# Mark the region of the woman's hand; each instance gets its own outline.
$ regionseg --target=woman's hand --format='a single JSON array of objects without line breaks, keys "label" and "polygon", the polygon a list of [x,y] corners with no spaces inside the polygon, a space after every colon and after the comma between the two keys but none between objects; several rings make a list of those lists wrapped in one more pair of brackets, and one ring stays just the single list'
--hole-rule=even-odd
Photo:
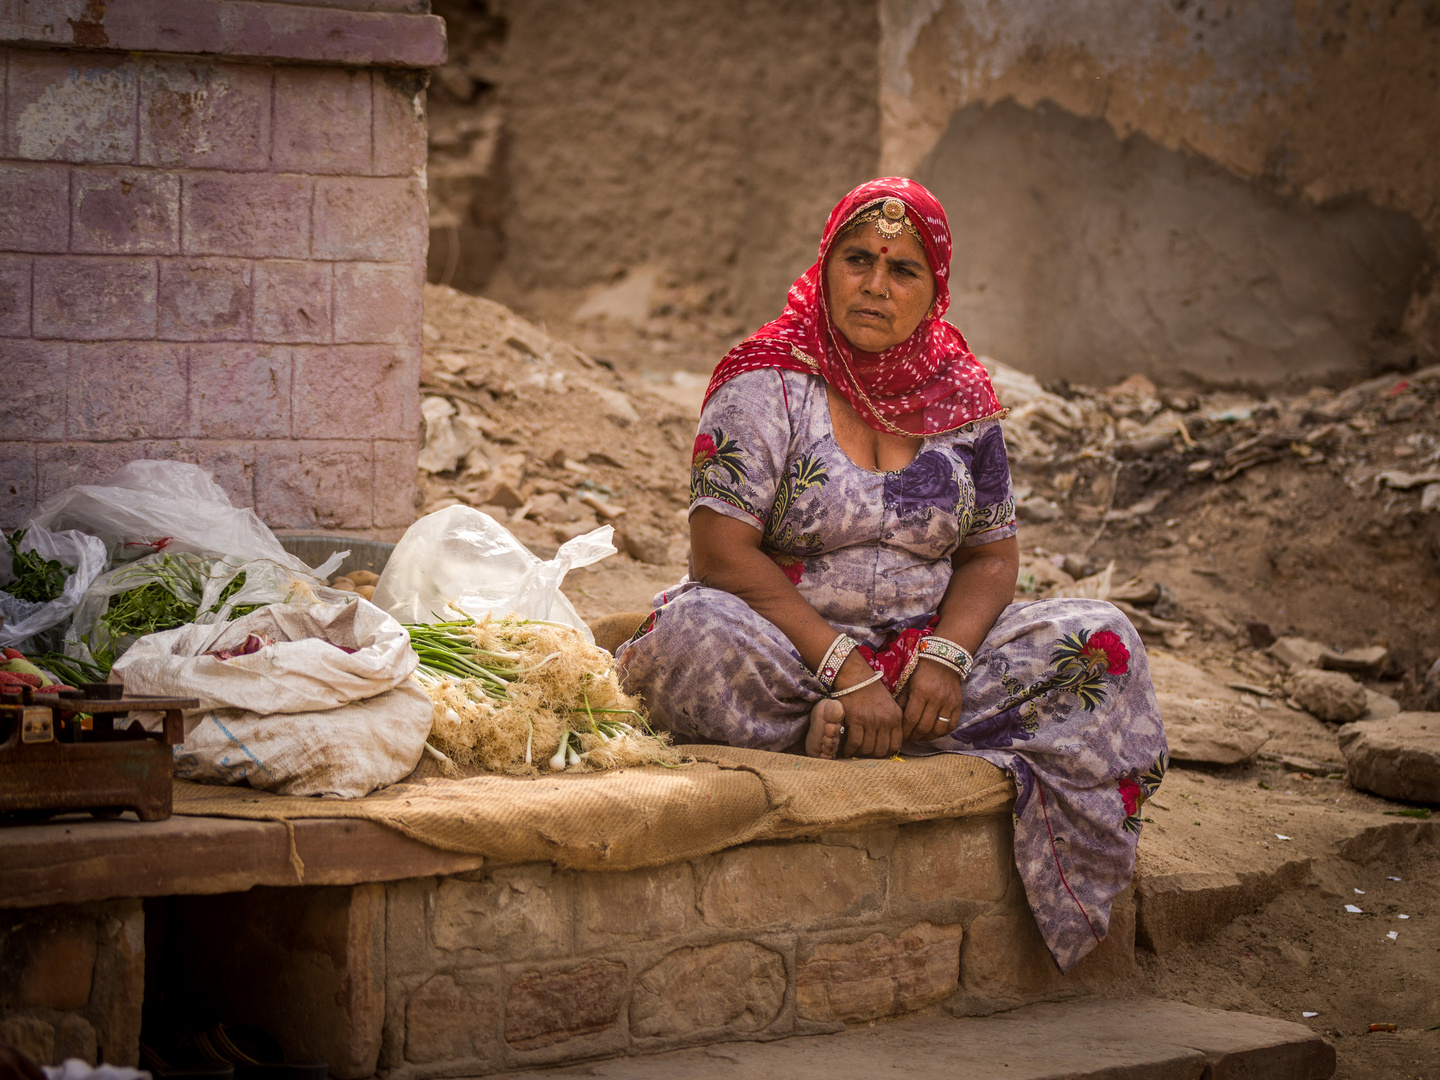
[{"label": "woman's hand", "polygon": [[[841,748],[841,756],[887,757],[897,753],[903,741],[903,718],[900,706],[881,681],[836,699],[844,706],[846,735]],[[835,683],[839,689],[859,684],[875,674],[859,655],[852,652]]]},{"label": "woman's hand", "polygon": [[905,741],[928,741],[947,735],[958,725],[963,698],[962,682],[959,675],[938,663],[921,658],[896,699],[903,712],[903,735]]}]

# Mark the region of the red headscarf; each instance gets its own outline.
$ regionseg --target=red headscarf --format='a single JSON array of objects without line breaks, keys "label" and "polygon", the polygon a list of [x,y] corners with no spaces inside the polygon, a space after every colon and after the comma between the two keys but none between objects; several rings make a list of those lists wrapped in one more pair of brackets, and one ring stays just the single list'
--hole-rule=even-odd
[{"label": "red headscarf", "polygon": [[[888,176],[857,187],[830,212],[816,263],[791,286],[783,314],[730,351],[716,368],[706,392],[706,401],[725,382],[744,372],[762,368],[777,368],[821,375],[846,398],[870,427],[883,432],[910,435],[931,435],[954,430],[974,421],[1004,415],[985,369],[975,360],[959,330],[941,319],[950,304],[948,283],[952,244],[944,209],[924,187],[906,178]],[[856,350],[831,321],[824,271],[834,242],[853,218],[889,198],[900,198],[918,231],[935,280],[935,301],[910,338],[875,355]]]}]

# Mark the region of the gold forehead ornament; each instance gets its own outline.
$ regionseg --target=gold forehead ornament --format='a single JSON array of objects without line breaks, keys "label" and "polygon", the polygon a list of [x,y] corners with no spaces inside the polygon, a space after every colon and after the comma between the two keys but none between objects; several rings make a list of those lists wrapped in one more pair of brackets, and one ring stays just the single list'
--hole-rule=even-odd
[{"label": "gold forehead ornament", "polygon": [[902,231],[907,231],[923,244],[920,233],[906,213],[905,204],[898,198],[890,197],[861,211],[847,224],[845,231],[862,227],[869,223],[874,223],[882,238],[889,240],[895,240]]}]

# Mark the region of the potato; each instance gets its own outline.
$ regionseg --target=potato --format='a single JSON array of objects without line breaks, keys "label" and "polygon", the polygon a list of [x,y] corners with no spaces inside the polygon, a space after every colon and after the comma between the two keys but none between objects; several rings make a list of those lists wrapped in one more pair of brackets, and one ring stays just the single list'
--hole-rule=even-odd
[{"label": "potato", "polygon": [[355,590],[360,596],[367,600],[371,600],[375,591],[375,585],[358,585]]},{"label": "potato", "polygon": [[351,578],[347,576],[339,576],[332,580],[330,587],[343,592],[357,592],[357,587]]},{"label": "potato", "polygon": [[374,586],[378,583],[379,575],[373,572],[366,570],[350,571],[347,575],[357,587],[362,586]]}]

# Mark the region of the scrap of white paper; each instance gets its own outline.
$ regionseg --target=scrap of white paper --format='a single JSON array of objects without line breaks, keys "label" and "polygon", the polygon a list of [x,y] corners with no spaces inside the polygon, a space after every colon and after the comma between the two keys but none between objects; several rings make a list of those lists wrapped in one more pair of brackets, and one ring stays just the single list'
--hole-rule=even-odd
[{"label": "scrap of white paper", "polygon": [[1407,914],[1400,914],[1396,917],[1402,920],[1407,920],[1411,917]]},{"label": "scrap of white paper", "polygon": [[1349,913],[1363,913],[1362,909],[1352,904],[1345,904],[1345,911]]},{"label": "scrap of white paper", "polygon": [[1386,936],[1389,940],[1394,941],[1398,939],[1398,931],[1389,931]]},{"label": "scrap of white paper", "polygon": [[1352,890],[1359,895],[1364,895],[1366,891],[1356,888]]},{"label": "scrap of white paper", "polygon": [[1310,1011],[1302,1011],[1302,1018],[1313,1018],[1319,1015],[1318,1012]]},{"label": "scrap of white paper", "polygon": [[1387,880],[1394,881],[1398,882],[1402,880],[1400,877],[1392,876],[1387,876]]},{"label": "scrap of white paper", "polygon": [[1275,835],[1278,840],[1287,841],[1291,840],[1291,837],[1282,834],[1276,833]]}]

